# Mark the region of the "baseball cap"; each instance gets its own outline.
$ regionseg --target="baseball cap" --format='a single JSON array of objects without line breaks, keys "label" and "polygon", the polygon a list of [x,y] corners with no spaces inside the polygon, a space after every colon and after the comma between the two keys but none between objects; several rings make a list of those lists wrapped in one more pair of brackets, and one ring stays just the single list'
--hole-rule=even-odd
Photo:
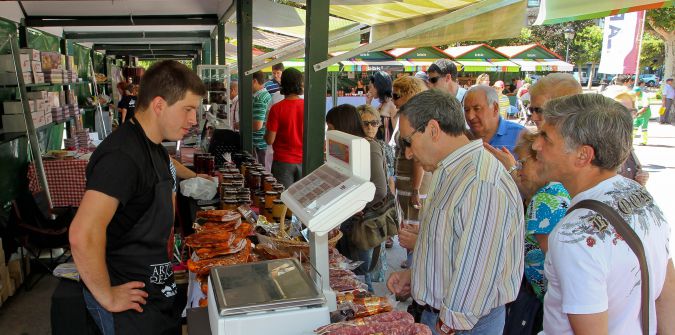
[{"label": "baseball cap", "polygon": [[430,65],[427,71],[427,75],[430,72],[435,72],[443,75],[450,74],[454,80],[457,76],[457,68],[455,64],[451,61],[447,59],[437,59],[434,63]]},{"label": "baseball cap", "polygon": [[417,71],[419,72],[415,73],[414,77],[418,78],[424,81],[424,82],[428,82],[429,80],[429,78],[426,72],[422,71]]}]

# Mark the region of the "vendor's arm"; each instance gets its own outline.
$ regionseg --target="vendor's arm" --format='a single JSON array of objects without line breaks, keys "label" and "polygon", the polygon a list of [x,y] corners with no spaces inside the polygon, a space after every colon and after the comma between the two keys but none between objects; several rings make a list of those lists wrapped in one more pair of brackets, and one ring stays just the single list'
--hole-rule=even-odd
[{"label": "vendor's arm", "polygon": [[112,287],[110,281],[105,259],[106,241],[106,229],[119,204],[117,199],[100,192],[88,189],[85,194],[76,215],[71,224],[69,231],[69,238],[72,255],[75,261],[80,276],[97,301],[107,310],[113,312],[120,312],[132,309],[142,313],[142,305],[146,304],[147,293],[142,290],[144,283],[140,282],[129,282],[119,286]]},{"label": "vendor's arm", "polygon": [[198,174],[195,172],[191,170],[178,161],[171,157],[171,160],[174,165],[176,169],[176,176],[182,180],[189,179],[197,177],[209,178],[211,177],[205,174]]}]

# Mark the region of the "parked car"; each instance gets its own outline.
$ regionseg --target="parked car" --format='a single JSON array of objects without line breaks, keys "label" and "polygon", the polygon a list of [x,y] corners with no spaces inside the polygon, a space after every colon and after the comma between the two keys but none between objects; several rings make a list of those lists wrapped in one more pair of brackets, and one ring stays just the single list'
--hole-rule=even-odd
[{"label": "parked car", "polygon": [[660,78],[654,74],[640,74],[639,76],[640,80],[644,81],[645,83],[648,87],[652,87],[656,86],[659,82],[659,80]]}]

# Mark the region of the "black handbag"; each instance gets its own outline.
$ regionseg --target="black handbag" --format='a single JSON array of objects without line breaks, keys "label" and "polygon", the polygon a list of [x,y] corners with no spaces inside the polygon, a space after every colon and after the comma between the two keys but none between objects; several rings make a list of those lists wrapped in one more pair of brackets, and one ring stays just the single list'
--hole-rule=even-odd
[{"label": "black handbag", "polygon": [[516,300],[506,305],[506,320],[503,335],[533,335],[542,330],[543,316],[543,305],[540,299],[536,295],[527,279],[523,278]]}]

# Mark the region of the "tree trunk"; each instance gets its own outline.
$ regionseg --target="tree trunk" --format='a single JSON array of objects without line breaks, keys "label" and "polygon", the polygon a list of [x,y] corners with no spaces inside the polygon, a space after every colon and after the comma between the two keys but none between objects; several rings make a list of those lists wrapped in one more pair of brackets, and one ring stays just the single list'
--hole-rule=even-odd
[{"label": "tree trunk", "polygon": [[588,80],[587,87],[589,90],[592,88],[593,79],[595,74],[595,62],[593,62],[592,61],[591,66],[588,76]]},{"label": "tree trunk", "polygon": [[660,79],[664,80],[669,78],[673,78],[675,74],[675,31],[667,31],[652,24],[652,28],[659,34],[664,41],[665,50],[664,61],[664,76]]}]

